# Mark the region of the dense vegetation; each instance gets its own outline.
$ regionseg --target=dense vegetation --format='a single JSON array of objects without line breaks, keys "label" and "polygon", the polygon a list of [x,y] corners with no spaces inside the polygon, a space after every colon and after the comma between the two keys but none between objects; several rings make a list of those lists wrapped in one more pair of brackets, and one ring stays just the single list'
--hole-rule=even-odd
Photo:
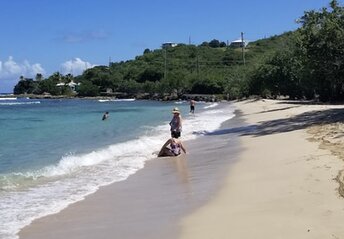
[{"label": "dense vegetation", "polygon": [[251,87],[251,93],[258,94],[269,94],[273,96],[282,95],[287,95],[293,98],[303,98],[312,99],[316,98],[325,101],[344,100],[344,40],[344,7],[339,5],[337,1],[330,1],[330,9],[323,8],[320,12],[312,11],[308,12],[298,21],[302,26],[290,35],[283,48],[279,49],[259,67],[253,71],[250,77]]},{"label": "dense vegetation", "polygon": [[45,79],[39,74],[35,80],[20,79],[13,92],[17,94],[26,93],[40,94],[47,92],[53,95],[67,95],[74,94],[68,86],[56,87],[57,83],[74,81],[81,84],[77,89],[78,96],[95,96],[111,92],[123,92],[134,95],[145,93],[151,96],[169,94],[179,96],[186,93],[199,94],[217,94],[227,96],[232,99],[256,95],[264,97],[277,97],[283,95],[298,99],[319,99],[323,101],[344,99],[344,20],[343,7],[335,0],[331,0],[329,8],[306,12],[299,20],[300,28],[295,31],[250,43],[245,49],[244,55],[241,48],[233,48],[215,39],[209,42],[204,42],[198,46],[181,44],[175,47],[154,50],[144,49],[144,54],[126,62],[114,62],[107,66],[98,66],[87,70],[81,75],[74,78],[71,74],[64,76],[57,72]]}]

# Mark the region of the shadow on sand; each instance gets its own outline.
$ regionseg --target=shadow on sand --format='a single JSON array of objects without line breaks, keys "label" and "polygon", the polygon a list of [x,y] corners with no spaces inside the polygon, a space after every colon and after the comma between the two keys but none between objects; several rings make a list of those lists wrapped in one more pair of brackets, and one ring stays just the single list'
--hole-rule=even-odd
[{"label": "shadow on sand", "polygon": [[212,132],[194,132],[194,134],[213,135],[238,134],[242,136],[244,135],[261,136],[278,133],[288,132],[296,130],[304,129],[310,126],[323,124],[340,122],[344,122],[344,109],[329,109],[322,111],[313,111],[300,114],[290,118],[287,118],[262,122],[261,124],[249,125],[241,127],[228,128],[219,130]]}]

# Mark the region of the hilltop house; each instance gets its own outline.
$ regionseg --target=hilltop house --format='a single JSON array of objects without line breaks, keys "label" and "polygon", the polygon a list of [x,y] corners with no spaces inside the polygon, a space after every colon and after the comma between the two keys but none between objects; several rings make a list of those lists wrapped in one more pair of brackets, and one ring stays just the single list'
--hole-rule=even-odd
[{"label": "hilltop house", "polygon": [[[247,46],[249,42],[247,40],[243,40],[239,39],[237,40],[235,40],[230,43],[230,47],[246,47]],[[244,43],[244,46],[243,45]]]},{"label": "hilltop house", "polygon": [[162,44],[162,48],[164,49],[172,47],[175,47],[179,44],[171,42],[170,42],[166,42]]},{"label": "hilltop house", "polygon": [[75,83],[72,79],[71,82],[67,83],[59,82],[61,83],[56,84],[57,87],[68,86],[71,90],[72,92],[76,92],[77,87],[81,84],[79,83]]}]

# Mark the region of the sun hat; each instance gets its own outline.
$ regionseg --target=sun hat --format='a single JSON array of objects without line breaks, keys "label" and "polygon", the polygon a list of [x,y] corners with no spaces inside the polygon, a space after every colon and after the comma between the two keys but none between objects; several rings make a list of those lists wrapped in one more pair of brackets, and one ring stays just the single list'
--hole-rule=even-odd
[{"label": "sun hat", "polygon": [[176,106],[172,111],[172,113],[176,113],[180,114],[180,112],[178,108]]}]

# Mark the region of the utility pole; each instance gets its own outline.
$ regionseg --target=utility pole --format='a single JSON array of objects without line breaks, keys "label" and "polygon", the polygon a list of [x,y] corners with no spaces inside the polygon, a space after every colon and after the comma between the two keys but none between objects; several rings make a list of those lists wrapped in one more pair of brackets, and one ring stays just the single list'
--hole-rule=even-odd
[{"label": "utility pole", "polygon": [[166,81],[167,75],[167,50],[165,47],[164,52],[164,78]]},{"label": "utility pole", "polygon": [[197,79],[198,81],[200,77],[199,76],[200,71],[198,70],[200,70],[199,65],[199,51],[196,47],[196,67],[195,65],[196,69]]},{"label": "utility pole", "polygon": [[197,78],[199,81],[199,57],[197,53]]},{"label": "utility pole", "polygon": [[245,45],[244,38],[244,34],[245,33],[241,32],[241,40],[242,54],[243,63],[245,66]]},{"label": "utility pole", "polygon": [[108,69],[110,75],[111,75],[111,71],[112,61],[111,56],[109,56],[109,60]]}]

